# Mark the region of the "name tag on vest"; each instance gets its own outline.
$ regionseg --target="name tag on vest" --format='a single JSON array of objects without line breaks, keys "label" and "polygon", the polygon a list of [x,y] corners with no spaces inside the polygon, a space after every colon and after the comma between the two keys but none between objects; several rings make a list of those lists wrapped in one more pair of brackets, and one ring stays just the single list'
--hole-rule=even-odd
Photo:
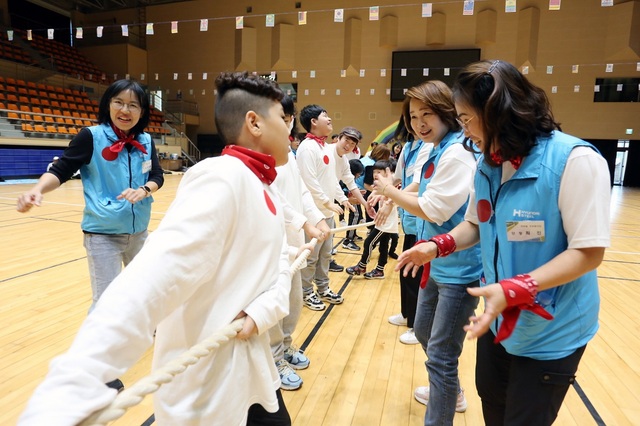
[{"label": "name tag on vest", "polygon": [[508,241],[515,242],[545,242],[545,234],[544,221],[510,221],[506,223],[507,237]]},{"label": "name tag on vest", "polygon": [[151,160],[147,160],[142,163],[142,173],[144,174],[150,172],[152,166],[152,162]]}]

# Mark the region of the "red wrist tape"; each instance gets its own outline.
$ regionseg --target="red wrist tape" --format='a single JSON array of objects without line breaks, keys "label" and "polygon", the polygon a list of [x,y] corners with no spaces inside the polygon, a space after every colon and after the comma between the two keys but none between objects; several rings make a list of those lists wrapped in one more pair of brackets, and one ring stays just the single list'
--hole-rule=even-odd
[{"label": "red wrist tape", "polygon": [[437,257],[445,257],[455,252],[457,246],[453,237],[449,234],[441,234],[433,237],[428,240],[435,243],[437,247]]},{"label": "red wrist tape", "polygon": [[508,279],[504,279],[499,282],[504,292],[508,307],[502,313],[503,320],[495,338],[493,343],[498,343],[510,337],[514,330],[518,319],[522,310],[530,311],[538,315],[547,320],[552,320],[554,317],[550,314],[541,306],[535,303],[538,287],[538,283],[527,274],[520,274]]}]

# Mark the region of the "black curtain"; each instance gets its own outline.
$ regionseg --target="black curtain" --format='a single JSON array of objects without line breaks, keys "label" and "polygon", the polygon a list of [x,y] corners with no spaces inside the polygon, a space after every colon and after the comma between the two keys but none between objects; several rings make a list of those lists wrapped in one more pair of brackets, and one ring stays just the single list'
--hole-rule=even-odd
[{"label": "black curtain", "polygon": [[640,187],[640,140],[630,140],[629,145],[628,154],[624,177],[623,186],[636,187]]}]

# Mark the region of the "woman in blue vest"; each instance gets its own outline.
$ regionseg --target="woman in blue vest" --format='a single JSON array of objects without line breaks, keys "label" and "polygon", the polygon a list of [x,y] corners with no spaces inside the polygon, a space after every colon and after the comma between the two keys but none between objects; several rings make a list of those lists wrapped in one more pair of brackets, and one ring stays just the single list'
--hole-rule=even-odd
[{"label": "woman in blue vest", "polygon": [[468,141],[482,152],[465,221],[449,233],[444,243],[424,244],[405,254],[399,264],[411,268],[429,261],[441,250],[460,250],[480,242],[485,276],[481,288],[469,290],[471,294],[485,298],[484,314],[471,317],[466,329],[471,337],[477,338],[476,384],[482,401],[484,421],[488,425],[519,424],[551,425],[556,417],[570,384],[574,382],[578,365],[587,344],[598,329],[599,296],[596,270],[610,241],[609,221],[610,181],[607,163],[589,143],[561,132],[551,112],[549,102],[543,90],[531,84],[513,65],[499,61],[482,61],[468,66],[458,76],[454,89],[454,98],[459,119]]},{"label": "woman in blue vest", "polygon": [[[422,168],[417,195],[394,187],[392,178],[376,179],[375,185],[377,195],[385,196],[416,217],[416,232],[419,239],[424,241],[450,231],[462,221],[469,197],[469,193],[476,167],[476,156],[465,149],[450,89],[441,81],[428,81],[407,91],[403,111],[404,120],[415,138],[434,146]],[[467,404],[458,377],[458,360],[462,351],[465,334],[463,327],[476,308],[478,299],[468,293],[468,289],[478,287],[481,274],[481,263],[479,247],[474,247],[445,258],[445,252],[426,269],[420,284],[417,309],[414,324],[415,335],[426,351],[428,358],[426,365],[429,376],[429,386],[418,387],[413,394],[416,399],[427,405],[424,425],[452,425],[455,412],[466,411]]]},{"label": "woman in blue vest", "polygon": [[84,234],[84,244],[87,254],[93,297],[90,311],[110,283],[140,250],[147,236],[152,200],[151,194],[159,189],[164,181],[163,174],[151,136],[143,131],[148,125],[150,115],[148,98],[142,87],[136,82],[128,80],[119,80],[110,85],[102,96],[99,106],[98,125],[82,129],[72,140],[59,159],[39,180],[32,189],[18,198],[18,211],[26,213],[33,205],[40,206],[44,194],[53,191],[79,170],[82,179],[85,204],[81,226]]}]

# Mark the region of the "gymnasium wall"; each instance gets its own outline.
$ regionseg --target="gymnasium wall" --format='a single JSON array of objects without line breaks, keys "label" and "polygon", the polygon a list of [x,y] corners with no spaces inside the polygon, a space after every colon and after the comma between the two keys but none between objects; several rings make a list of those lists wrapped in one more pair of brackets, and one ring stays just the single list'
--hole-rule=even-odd
[{"label": "gymnasium wall", "polygon": [[[151,88],[162,88],[167,99],[174,99],[178,90],[182,91],[182,99],[199,103],[201,119],[197,133],[215,133],[213,118],[213,81],[217,73],[224,70],[251,70],[263,74],[276,71],[280,82],[298,82],[298,108],[310,103],[323,104],[334,120],[335,129],[351,124],[361,129],[368,140],[400,115],[400,103],[390,103],[386,90],[390,85],[391,54],[393,50],[482,48],[482,58],[507,60],[520,67],[529,66],[529,79],[547,91],[557,117],[566,131],[582,138],[614,140],[637,137],[640,109],[638,103],[593,103],[594,80],[599,77],[638,77],[637,63],[640,59],[640,1],[615,1],[613,7],[600,7],[600,1],[564,1],[559,11],[548,11],[548,0],[518,0],[516,13],[505,13],[505,0],[476,1],[474,16],[462,16],[462,1],[433,3],[433,17],[421,18],[421,3],[410,4],[385,0],[374,3],[380,7],[379,21],[370,21],[368,15],[372,1],[353,0],[346,9],[343,1],[303,0],[301,9],[294,9],[294,2],[267,1],[238,3],[197,0],[146,8],[146,22],[155,22],[154,35],[146,37],[148,56],[146,79]],[[90,24],[135,22],[130,10],[116,14],[89,15]],[[344,8],[344,23],[335,23],[333,17],[334,8]],[[264,18],[267,13],[275,13],[275,28],[266,28]],[[298,25],[297,11],[307,11],[307,25]],[[235,16],[244,16],[244,30],[235,30]],[[199,20],[207,18],[209,25],[208,32],[199,31]],[[178,21],[178,33],[171,34],[169,21]],[[608,63],[614,64],[613,73],[604,72]],[[572,65],[579,65],[578,73],[572,73]],[[635,132],[630,136],[624,132],[630,127]],[[380,76],[380,69],[387,69],[385,78]],[[547,74],[547,66],[553,66],[552,74]],[[340,70],[346,70],[346,77],[340,77]],[[252,13],[245,12],[248,5],[252,7]],[[359,77],[360,69],[365,71],[364,77]],[[187,73],[192,73],[192,80],[187,80]],[[558,93],[551,93],[554,85]],[[206,71],[208,79],[201,77]]]}]

